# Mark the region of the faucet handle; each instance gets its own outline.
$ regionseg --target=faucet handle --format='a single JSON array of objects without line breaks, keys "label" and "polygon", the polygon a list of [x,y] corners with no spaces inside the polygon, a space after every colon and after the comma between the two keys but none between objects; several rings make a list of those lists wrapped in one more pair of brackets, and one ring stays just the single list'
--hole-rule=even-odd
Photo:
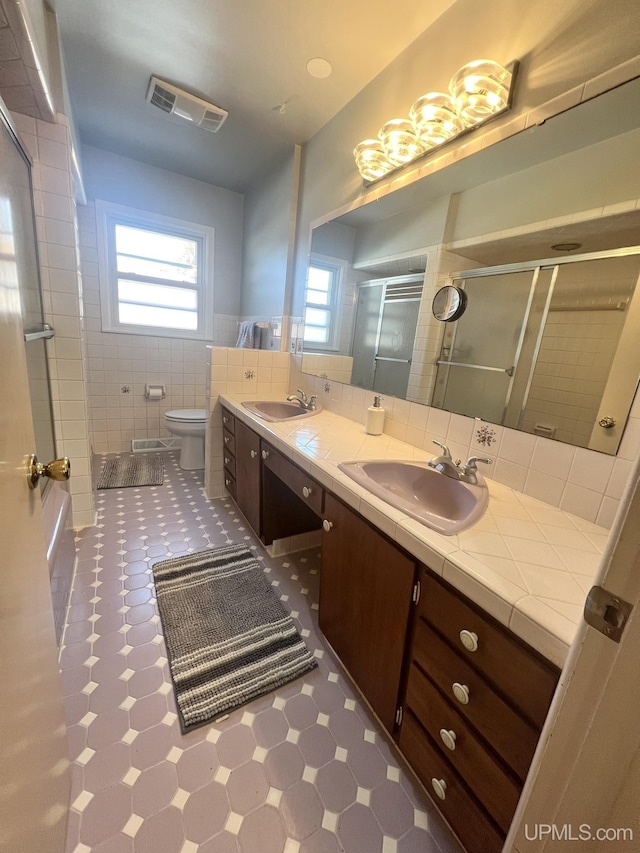
[{"label": "faucet handle", "polygon": [[307,403],[307,396],[303,389],[296,389],[296,391],[300,396],[303,402]]},{"label": "faucet handle", "polygon": [[489,465],[492,464],[493,460],[489,458],[483,458],[479,457],[471,456],[467,461],[464,466],[464,471],[476,471],[477,467],[476,463],[479,462]]},{"label": "faucet handle", "polygon": [[438,446],[442,449],[442,456],[446,458],[451,458],[450,452],[448,448],[445,444],[433,439],[431,442]]}]

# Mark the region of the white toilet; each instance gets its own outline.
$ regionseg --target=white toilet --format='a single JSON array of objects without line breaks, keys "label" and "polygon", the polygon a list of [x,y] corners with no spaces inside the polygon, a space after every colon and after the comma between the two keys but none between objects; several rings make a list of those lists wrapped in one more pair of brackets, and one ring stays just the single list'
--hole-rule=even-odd
[{"label": "white toilet", "polygon": [[184,470],[195,470],[204,468],[205,460],[205,433],[207,418],[207,413],[205,409],[184,409],[168,411],[164,416],[166,429],[172,434],[182,438],[182,444],[179,462],[180,467]]}]

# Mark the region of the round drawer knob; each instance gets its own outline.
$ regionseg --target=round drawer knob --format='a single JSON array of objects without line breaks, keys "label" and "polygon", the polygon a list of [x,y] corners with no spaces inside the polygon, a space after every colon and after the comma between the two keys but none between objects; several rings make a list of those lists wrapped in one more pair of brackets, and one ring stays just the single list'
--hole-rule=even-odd
[{"label": "round drawer knob", "polygon": [[440,800],[444,800],[446,796],[446,790],[447,786],[444,779],[440,779],[432,778],[431,783],[434,791]]},{"label": "round drawer knob", "polygon": [[229,439],[230,440],[228,436],[224,436],[224,441],[225,445],[229,443]]},{"label": "round drawer knob", "polygon": [[269,452],[266,450],[262,450],[261,453],[262,459],[265,460],[269,457]]},{"label": "round drawer knob", "polygon": [[229,478],[225,479],[225,484],[227,487],[229,486],[231,482]]},{"label": "round drawer knob", "polygon": [[223,423],[226,424],[230,421],[229,420],[226,416],[223,416]]},{"label": "round drawer knob", "polygon": [[326,519],[324,519],[322,525],[325,532],[329,532],[332,528],[333,527],[333,523]]},{"label": "round drawer knob", "polygon": [[251,458],[256,458],[257,456],[257,451],[253,450],[250,451]]},{"label": "round drawer knob", "polygon": [[452,690],[455,697],[461,704],[468,704],[470,700],[469,690],[468,686],[457,682],[452,684]]},{"label": "round drawer knob", "polygon": [[224,460],[224,462],[225,464],[229,464],[231,460],[230,461],[230,457],[226,457],[225,455]]},{"label": "round drawer knob", "polygon": [[463,645],[467,650],[471,652],[475,652],[478,648],[478,637],[476,633],[471,631],[465,630],[460,630],[460,639]]},{"label": "round drawer knob", "polygon": [[439,732],[441,739],[444,744],[449,750],[454,751],[456,747],[456,733],[452,730],[447,730],[443,728]]},{"label": "round drawer knob", "polygon": [[310,497],[312,493],[312,489],[310,487],[304,486],[302,490],[303,495],[306,499]]}]

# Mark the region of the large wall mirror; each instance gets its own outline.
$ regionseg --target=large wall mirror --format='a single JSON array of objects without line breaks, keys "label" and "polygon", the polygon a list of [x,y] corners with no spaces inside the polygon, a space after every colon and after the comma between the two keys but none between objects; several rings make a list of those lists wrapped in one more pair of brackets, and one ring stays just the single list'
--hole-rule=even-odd
[{"label": "large wall mirror", "polygon": [[[640,196],[640,173],[634,161],[640,138],[638,127],[640,81],[636,80],[414,183],[313,228],[306,295],[303,372],[600,451],[616,453],[640,375],[640,295],[636,294],[640,270],[640,213],[630,201]],[[452,322],[441,322],[432,309],[434,296],[443,285],[455,285],[466,297],[465,310]]]}]

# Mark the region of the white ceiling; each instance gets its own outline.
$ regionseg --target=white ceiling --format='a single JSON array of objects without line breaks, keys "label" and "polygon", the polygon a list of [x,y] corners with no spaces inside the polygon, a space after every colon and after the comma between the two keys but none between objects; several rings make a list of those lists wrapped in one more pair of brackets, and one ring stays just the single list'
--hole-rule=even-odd
[{"label": "white ceiling", "polygon": [[[307,141],[456,0],[396,0],[391,6],[362,0],[202,0],[52,0],[63,44],[71,101],[82,142],[237,191],[244,191],[295,144]],[[152,73],[228,110],[230,118],[216,135],[170,118],[144,100]],[[306,72],[307,61],[318,56],[331,62],[333,73],[326,79],[314,79]]]}]

